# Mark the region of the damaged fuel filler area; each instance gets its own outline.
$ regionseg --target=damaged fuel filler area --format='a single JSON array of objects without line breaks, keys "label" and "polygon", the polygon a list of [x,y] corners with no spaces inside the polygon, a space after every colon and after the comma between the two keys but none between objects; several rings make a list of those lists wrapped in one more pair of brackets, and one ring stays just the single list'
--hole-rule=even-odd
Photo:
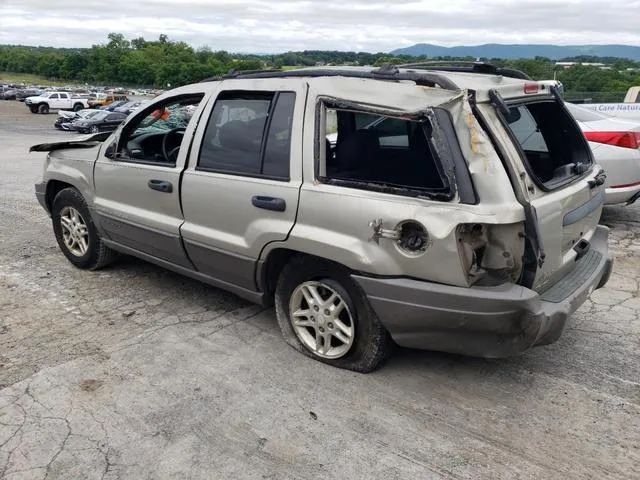
[{"label": "damaged fuel filler area", "polygon": [[[449,203],[476,205],[478,200],[450,113],[446,108],[432,107],[409,114],[388,109],[326,98],[318,108],[318,116],[325,132],[324,145],[317,144],[317,177],[322,183],[442,202],[443,207]],[[475,223],[453,225],[462,267],[467,276],[467,285],[495,285],[506,281],[517,282],[521,273],[524,248],[522,224],[494,225]],[[372,230],[370,241],[381,246],[390,242],[404,257],[415,258],[423,256],[434,242],[427,214],[404,218],[373,218],[368,225]]]}]

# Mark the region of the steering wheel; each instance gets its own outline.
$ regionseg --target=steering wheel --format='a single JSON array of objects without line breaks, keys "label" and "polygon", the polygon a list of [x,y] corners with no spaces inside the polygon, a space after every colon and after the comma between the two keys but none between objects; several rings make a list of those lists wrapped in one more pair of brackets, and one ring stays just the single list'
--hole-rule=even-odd
[{"label": "steering wheel", "polygon": [[164,134],[162,141],[162,153],[164,157],[167,162],[175,162],[174,156],[176,156],[180,148],[180,143],[175,147],[168,151],[169,142],[169,138],[177,135],[177,134],[186,130],[187,129],[183,127],[179,127],[170,130]]}]

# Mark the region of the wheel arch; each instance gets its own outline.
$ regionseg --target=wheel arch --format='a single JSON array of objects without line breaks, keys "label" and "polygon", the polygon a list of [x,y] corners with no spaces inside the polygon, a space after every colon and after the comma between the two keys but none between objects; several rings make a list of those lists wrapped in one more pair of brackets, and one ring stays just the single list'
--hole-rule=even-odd
[{"label": "wheel arch", "polygon": [[52,179],[47,182],[45,196],[45,200],[48,212],[51,212],[53,204],[54,199],[58,193],[66,188],[73,188],[78,190],[75,186],[69,183],[60,180]]},{"label": "wheel arch", "polygon": [[346,266],[326,258],[321,257],[299,250],[282,247],[275,247],[266,252],[265,257],[258,262],[256,272],[256,281],[259,291],[264,292],[264,303],[268,306],[273,305],[275,291],[279,276],[286,265],[290,262],[292,258],[302,256],[329,264],[350,274],[351,270]]}]

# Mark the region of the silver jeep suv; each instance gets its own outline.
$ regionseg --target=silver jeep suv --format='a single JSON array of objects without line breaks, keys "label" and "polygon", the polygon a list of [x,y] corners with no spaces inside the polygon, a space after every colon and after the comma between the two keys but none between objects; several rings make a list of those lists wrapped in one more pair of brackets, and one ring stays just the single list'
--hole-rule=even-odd
[{"label": "silver jeep suv", "polygon": [[505,357],[558,340],[568,316],[609,279],[612,262],[607,246],[608,228],[598,225],[604,196],[604,173],[593,161],[587,142],[564,105],[556,82],[534,82],[521,73],[484,64],[450,65],[417,64],[376,68],[317,68],[292,71],[237,73],[168,91],[132,115],[117,130],[72,141],[34,146],[31,150],[48,152],[42,182],[36,185],[37,198],[51,216],[57,242],[65,255],[76,267],[93,270],[106,266],[118,252],[135,256],[265,305],[275,304],[276,317],[286,342],[308,356],[337,367],[368,373],[382,363],[393,344],[486,357]]}]

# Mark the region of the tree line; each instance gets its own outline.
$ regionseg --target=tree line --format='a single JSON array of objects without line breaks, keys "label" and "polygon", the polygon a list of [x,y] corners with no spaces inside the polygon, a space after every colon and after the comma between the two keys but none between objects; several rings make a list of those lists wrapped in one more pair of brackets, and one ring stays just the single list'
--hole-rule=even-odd
[{"label": "tree line", "polygon": [[[130,39],[119,33],[109,33],[107,43],[79,49],[6,45],[0,46],[0,71],[33,74],[49,79],[56,79],[95,84],[164,88],[177,86],[224,74],[231,70],[253,70],[321,65],[380,65],[386,63],[407,63],[434,60],[476,60],[471,58],[392,56],[383,53],[350,52],[309,50],[270,55],[232,54],[224,51],[215,51],[209,47],[194,48],[182,41],[172,41],[165,35],[160,35],[157,41],[148,41],[141,37]],[[548,58],[537,57],[533,59],[508,60],[485,59],[495,65],[519,69],[536,79],[551,79],[555,77],[562,82],[568,95],[574,92],[582,94],[597,94],[604,92],[623,95],[630,86],[640,85],[640,62],[614,58],[580,57],[572,58],[565,61],[606,63],[612,68],[607,70],[586,66],[575,66],[568,69],[559,68]]]}]

